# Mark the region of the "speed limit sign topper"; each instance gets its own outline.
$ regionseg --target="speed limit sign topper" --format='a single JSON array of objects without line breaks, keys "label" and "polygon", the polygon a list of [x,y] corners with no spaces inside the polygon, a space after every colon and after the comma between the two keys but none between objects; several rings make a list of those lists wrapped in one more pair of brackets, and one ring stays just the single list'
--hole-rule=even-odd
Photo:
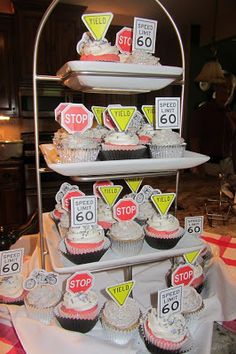
[{"label": "speed limit sign topper", "polygon": [[180,111],[180,97],[156,97],[155,100],[155,129],[179,129],[181,124]]}]

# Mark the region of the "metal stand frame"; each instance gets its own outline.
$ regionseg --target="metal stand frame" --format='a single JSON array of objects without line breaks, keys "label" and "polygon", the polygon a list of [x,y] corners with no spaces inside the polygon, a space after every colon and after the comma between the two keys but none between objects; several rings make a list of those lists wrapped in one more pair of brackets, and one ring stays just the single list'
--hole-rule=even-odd
[{"label": "metal stand frame", "polygon": [[[33,93],[34,115],[34,125],[35,147],[36,178],[37,186],[37,198],[38,206],[39,224],[40,246],[40,267],[45,269],[45,256],[47,253],[45,244],[42,211],[41,179],[40,174],[42,171],[40,167],[39,134],[38,117],[38,102],[37,81],[61,81],[58,77],[54,76],[44,75],[37,75],[37,64],[39,43],[42,31],[50,15],[60,0],[53,0],[44,14],[39,25],[36,36],[34,48],[33,61]],[[181,93],[181,105],[180,109],[181,115],[181,123],[183,120],[184,96],[185,92],[185,58],[183,45],[180,34],[176,25],[174,21],[169,13],[159,0],[154,0],[164,12],[168,18],[175,31],[179,44],[181,54],[183,73],[182,80],[180,84],[182,86]],[[179,183],[179,171],[176,171],[176,189],[175,210],[175,214],[177,210],[178,191]],[[132,268],[128,267],[129,269],[125,270],[125,277],[127,281],[131,277],[132,279]],[[139,175],[137,174],[133,175],[125,175],[124,178],[129,178]],[[96,180],[95,175],[89,179],[92,180]],[[182,126],[181,124],[180,135],[182,135]]]}]

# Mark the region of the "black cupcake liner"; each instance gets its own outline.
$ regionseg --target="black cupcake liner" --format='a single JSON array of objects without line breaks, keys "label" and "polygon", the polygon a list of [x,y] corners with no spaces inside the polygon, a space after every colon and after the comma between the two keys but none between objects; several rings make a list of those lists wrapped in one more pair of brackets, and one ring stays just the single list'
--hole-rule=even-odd
[{"label": "black cupcake liner", "polygon": [[96,251],[88,253],[80,254],[73,254],[69,253],[66,247],[64,240],[60,240],[62,241],[59,243],[59,250],[63,255],[65,257],[73,263],[77,265],[82,264],[96,262],[100,260],[101,258],[107,251],[110,246],[110,241],[107,237],[103,249]]},{"label": "black cupcake liner", "polygon": [[56,315],[55,316],[57,320],[63,328],[68,330],[82,333],[86,333],[93,329],[93,328],[96,324],[98,320],[99,316],[97,316],[93,319],[80,319],[66,318]]},{"label": "black cupcake liner", "polygon": [[182,235],[178,237],[172,238],[161,238],[149,236],[146,233],[145,238],[145,239],[149,246],[153,248],[162,250],[165,249],[170,249],[177,245],[177,244],[180,240],[182,237]]},{"label": "black cupcake liner", "polygon": [[13,305],[18,305],[19,306],[24,305],[24,299],[21,299],[23,300],[8,302],[10,301],[6,302],[8,301],[3,302],[5,301],[0,301],[0,304]]},{"label": "black cupcake liner", "polygon": [[148,157],[147,147],[146,149],[146,147],[135,150],[104,150],[100,151],[99,158],[99,159],[104,160],[116,160],[135,159],[139,159]]}]

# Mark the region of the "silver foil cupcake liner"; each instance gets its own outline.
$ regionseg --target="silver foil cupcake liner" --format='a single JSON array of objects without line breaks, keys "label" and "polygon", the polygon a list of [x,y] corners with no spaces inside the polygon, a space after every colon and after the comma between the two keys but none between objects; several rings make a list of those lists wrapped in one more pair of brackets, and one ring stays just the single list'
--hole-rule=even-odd
[{"label": "silver foil cupcake liner", "polygon": [[172,158],[183,157],[186,149],[186,143],[182,143],[184,144],[174,145],[162,146],[149,144],[149,148],[150,152],[152,158]]},{"label": "silver foil cupcake liner", "polygon": [[[114,238],[110,233],[111,247],[112,251],[118,255],[123,256],[132,256],[136,255],[140,253],[142,249],[144,241],[144,236],[136,240],[119,240],[116,238]],[[109,231],[108,234],[109,236]]]},{"label": "silver foil cupcake liner", "polygon": [[110,341],[120,345],[124,345],[128,343],[129,341],[137,336],[138,338],[138,324],[137,322],[137,327],[130,329],[124,329],[124,330],[113,328],[115,327],[108,326],[110,325],[106,323],[103,318],[101,318],[101,322],[103,329],[104,329],[106,338]]},{"label": "silver foil cupcake liner", "polygon": [[37,308],[34,306],[29,304],[26,298],[25,299],[24,301],[28,317],[39,321],[47,325],[51,323],[54,317],[54,306],[46,308]]},{"label": "silver foil cupcake liner", "polygon": [[58,150],[59,157],[61,163],[73,163],[90,161],[94,161],[97,159],[100,149],[100,148],[84,148],[73,149],[66,148]]}]

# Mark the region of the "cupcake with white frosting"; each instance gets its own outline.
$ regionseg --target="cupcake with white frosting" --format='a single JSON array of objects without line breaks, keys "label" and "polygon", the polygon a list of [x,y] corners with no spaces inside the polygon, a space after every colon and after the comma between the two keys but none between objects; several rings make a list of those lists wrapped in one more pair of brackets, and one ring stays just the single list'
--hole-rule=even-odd
[{"label": "cupcake with white frosting", "polygon": [[146,52],[143,50],[135,50],[131,52],[133,53],[127,54],[120,54],[120,61],[123,63],[133,64],[150,65],[161,65],[160,62],[160,58],[156,57],[150,53]]},{"label": "cupcake with white frosting", "polygon": [[111,207],[105,202],[100,198],[99,200],[98,198],[97,213],[97,223],[105,230],[107,230],[111,228],[111,227],[116,221],[113,216],[113,212]]},{"label": "cupcake with white frosting", "polygon": [[153,218],[156,213],[156,211],[153,205],[153,203],[148,200],[147,200],[143,203],[138,205],[138,214],[135,220],[141,225],[143,225],[145,224],[147,220]]},{"label": "cupcake with white frosting", "polygon": [[0,279],[0,303],[10,304],[21,305],[24,303],[24,297],[26,296],[27,292],[24,290],[23,285],[23,277],[22,275],[18,273],[19,274],[15,274],[7,276],[1,276]]},{"label": "cupcake with white frosting", "polygon": [[162,216],[156,213],[149,219],[147,221],[144,227],[145,235],[145,239],[148,244],[152,247],[158,249],[169,249],[175,246],[180,240],[184,233],[184,229],[180,225],[178,220],[174,215],[169,214]]},{"label": "cupcake with white frosting", "polygon": [[151,143],[150,142],[155,133],[153,126],[147,123],[140,127],[140,128],[137,132],[137,134],[139,138],[140,143],[145,144]]},{"label": "cupcake with white frosting", "polygon": [[175,354],[184,352],[190,349],[190,336],[187,328],[185,319],[183,315],[179,313],[175,313],[168,316],[168,315],[160,318],[157,313],[156,309],[152,308],[146,315],[141,325],[141,334],[143,337],[146,346],[149,351],[154,354]]},{"label": "cupcake with white frosting", "polygon": [[82,38],[78,43],[76,49],[78,53],[80,56],[80,60],[83,61],[95,61],[114,62],[118,62],[120,61],[119,52],[118,48],[116,46],[112,46],[105,38],[100,40],[95,40],[92,36],[90,32],[85,32],[82,37]]},{"label": "cupcake with white frosting", "polygon": [[183,157],[185,149],[186,149],[186,144],[179,134],[175,132],[170,129],[164,129],[160,130],[156,130],[154,135],[153,136],[149,145],[150,152],[152,157],[155,158],[170,158]]},{"label": "cupcake with white frosting", "polygon": [[25,305],[28,316],[33,319],[38,320],[45,324],[50,324],[54,316],[54,308],[59,302],[61,298],[61,294],[59,289],[57,286],[45,285],[39,285],[29,291],[24,300]]},{"label": "cupcake with white frosting", "polygon": [[102,326],[105,331],[105,335],[109,340],[118,344],[123,345],[127,344],[130,340],[138,336],[138,330],[140,315],[140,310],[137,304],[134,299],[128,297],[124,305],[120,306],[112,300],[107,301],[104,306],[101,313],[101,320]]},{"label": "cupcake with white frosting", "polygon": [[191,321],[197,318],[203,309],[204,308],[204,304],[203,300],[201,296],[196,290],[196,289],[191,286],[184,286],[183,289],[182,311],[182,313],[187,321]]},{"label": "cupcake with white frosting", "polygon": [[143,246],[144,236],[143,228],[136,222],[131,220],[132,221],[128,221],[118,222],[114,223],[108,232],[111,242],[111,248],[113,252],[121,256],[131,256],[139,254],[141,251]]},{"label": "cupcake with white frosting", "polygon": [[108,160],[132,159],[136,159],[141,158],[145,156],[146,148],[144,145],[139,144],[139,140],[137,135],[133,133],[129,132],[123,132],[113,131],[106,136],[102,145],[102,155],[103,159]]},{"label": "cupcake with white frosting", "polygon": [[75,264],[79,264],[93,262],[98,261],[105,253],[109,249],[110,242],[105,236],[104,231],[102,227],[96,224],[90,225],[82,225],[77,227],[69,228],[64,240],[60,241],[59,248],[63,255]]},{"label": "cupcake with white frosting", "polygon": [[85,333],[91,330],[95,325],[98,319],[99,313],[98,298],[95,292],[91,290],[85,293],[81,292],[75,293],[65,292],[63,299],[57,306],[54,311],[56,317],[58,321],[62,327],[68,330],[80,332]]},{"label": "cupcake with white frosting", "polygon": [[62,148],[58,152],[59,157],[61,163],[73,163],[90,161],[94,161],[97,159],[100,149],[100,145],[93,139],[89,139],[85,137],[78,133],[69,135],[61,141]]}]

